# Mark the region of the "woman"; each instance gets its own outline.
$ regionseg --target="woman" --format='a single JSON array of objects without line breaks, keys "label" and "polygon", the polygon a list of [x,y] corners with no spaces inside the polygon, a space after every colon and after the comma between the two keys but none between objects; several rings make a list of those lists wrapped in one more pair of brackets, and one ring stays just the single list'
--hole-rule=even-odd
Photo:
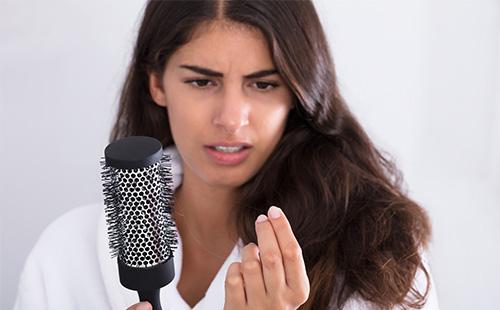
[{"label": "woman", "polygon": [[[429,219],[423,210],[401,190],[401,176],[394,164],[378,151],[350,111],[339,93],[333,63],[324,33],[311,1],[236,1],[149,1],[146,7],[128,74],[121,96],[118,115],[110,141],[132,135],[147,135],[159,139],[168,151],[179,155],[182,182],[176,186],[174,215],[181,242],[182,257],[173,286],[188,308],[198,308],[202,301],[206,309],[273,309],[378,309],[409,308],[437,309],[433,294],[433,284],[423,256],[430,237]],[[208,292],[221,278],[225,289],[218,296],[223,304],[207,304]],[[128,309],[148,309],[147,303],[134,304]],[[233,256],[237,247],[242,255]]]}]

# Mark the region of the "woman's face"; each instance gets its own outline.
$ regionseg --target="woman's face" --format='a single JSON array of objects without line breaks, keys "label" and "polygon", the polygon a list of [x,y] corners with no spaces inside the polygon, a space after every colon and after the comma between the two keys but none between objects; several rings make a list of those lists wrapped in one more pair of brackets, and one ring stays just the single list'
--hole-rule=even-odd
[{"label": "woman's face", "polygon": [[[260,31],[237,26],[228,27],[220,23],[207,27],[199,28],[192,40],[176,51],[168,61],[161,83],[150,74],[150,88],[153,98],[158,105],[166,107],[171,130],[176,146],[183,160],[184,178],[198,178],[210,186],[236,187],[244,183],[256,173],[268,158],[282,136],[288,114],[292,106],[292,93],[275,69],[266,41]],[[238,145],[245,143],[249,146],[240,151],[236,148],[214,149],[217,145],[221,146],[225,144]]]}]

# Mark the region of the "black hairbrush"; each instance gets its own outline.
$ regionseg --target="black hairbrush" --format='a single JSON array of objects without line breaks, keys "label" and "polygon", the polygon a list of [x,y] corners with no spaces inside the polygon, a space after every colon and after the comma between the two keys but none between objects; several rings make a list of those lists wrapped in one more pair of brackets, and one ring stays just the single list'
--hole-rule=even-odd
[{"label": "black hairbrush", "polygon": [[151,303],[154,310],[161,310],[159,293],[161,288],[171,282],[175,275],[173,259],[173,252],[177,244],[177,235],[174,222],[171,217],[173,202],[172,179],[170,158],[169,154],[163,154],[163,149],[161,143],[152,137],[140,136],[131,136],[111,143],[105,149],[105,155],[101,160],[103,188],[106,218],[111,256],[117,258],[120,282],[126,288],[138,291],[140,301],[147,301]]}]

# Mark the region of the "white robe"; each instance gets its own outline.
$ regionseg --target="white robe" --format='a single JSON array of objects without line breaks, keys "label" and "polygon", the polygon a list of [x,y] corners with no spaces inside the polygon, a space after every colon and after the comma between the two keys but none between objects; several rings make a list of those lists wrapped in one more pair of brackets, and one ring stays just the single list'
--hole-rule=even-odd
[{"label": "white robe", "polygon": [[[137,292],[126,288],[120,285],[116,258],[112,259],[110,255],[104,209],[104,204],[100,202],[71,210],[54,221],[44,230],[28,257],[21,275],[14,310],[43,310],[47,309],[56,310],[83,309],[87,310],[112,309],[125,309],[138,302]],[[217,273],[203,298],[192,308],[186,303],[177,290],[177,285],[182,267],[182,241],[179,234],[178,245],[174,253],[175,276],[171,283],[161,289],[160,298],[163,310],[208,310],[223,309],[225,292],[224,283],[227,269],[232,262],[241,261],[241,250],[244,245],[240,239]],[[173,155],[173,169],[174,189],[182,182],[182,171],[181,162],[175,147],[171,146],[164,151]],[[351,298],[344,309],[374,309],[370,304],[358,298]],[[424,310],[439,310],[433,281],[430,296]],[[420,272],[416,279],[418,285],[422,288],[423,276]]]}]

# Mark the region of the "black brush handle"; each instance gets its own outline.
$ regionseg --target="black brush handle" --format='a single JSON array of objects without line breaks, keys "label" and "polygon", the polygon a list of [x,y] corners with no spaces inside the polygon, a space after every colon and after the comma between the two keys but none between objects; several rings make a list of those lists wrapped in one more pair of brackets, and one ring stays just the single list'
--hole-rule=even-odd
[{"label": "black brush handle", "polygon": [[152,310],[162,310],[161,304],[160,301],[160,289],[155,289],[151,290],[142,290],[138,291],[140,302],[145,301],[149,302],[152,306]]},{"label": "black brush handle", "polygon": [[118,263],[119,275],[121,284],[125,287],[134,290],[138,292],[140,301],[148,301],[153,306],[153,310],[162,310],[160,302],[160,288],[168,284],[173,280],[175,275],[174,264],[174,257],[172,256],[164,262],[154,266],[145,268],[139,268],[127,266],[120,258],[117,259]]}]

